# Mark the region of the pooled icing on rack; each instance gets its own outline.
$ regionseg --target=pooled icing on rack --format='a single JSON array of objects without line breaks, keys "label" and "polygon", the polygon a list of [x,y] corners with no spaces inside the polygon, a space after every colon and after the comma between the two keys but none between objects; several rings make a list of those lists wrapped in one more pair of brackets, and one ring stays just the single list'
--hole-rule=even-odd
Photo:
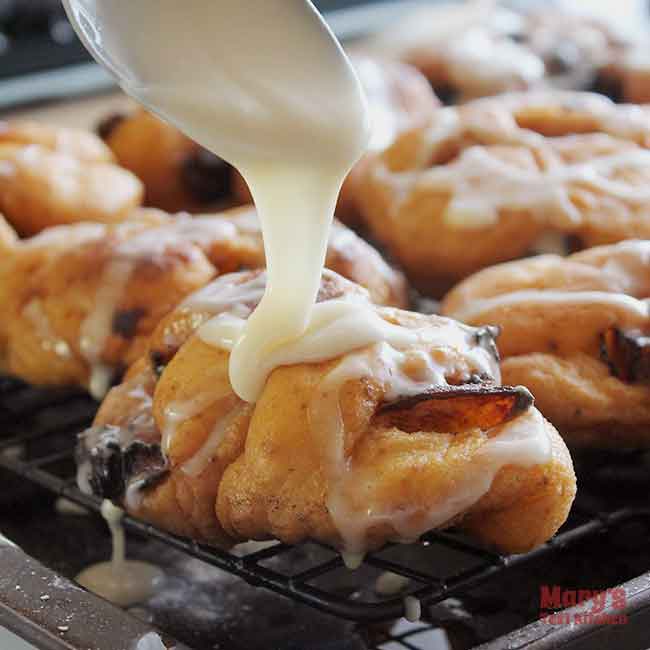
[{"label": "pooled icing on rack", "polygon": [[116,604],[125,607],[144,601],[151,596],[164,578],[164,574],[158,567],[146,562],[129,560],[125,560],[125,533],[121,522],[124,512],[106,499],[102,504],[101,513],[109,527],[112,541],[112,561],[91,565],[78,574],[76,581],[87,589]]}]

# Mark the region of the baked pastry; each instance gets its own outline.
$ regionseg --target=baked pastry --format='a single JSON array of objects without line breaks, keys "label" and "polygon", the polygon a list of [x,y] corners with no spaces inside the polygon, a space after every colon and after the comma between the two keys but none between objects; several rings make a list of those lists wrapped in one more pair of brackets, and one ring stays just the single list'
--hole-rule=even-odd
[{"label": "baked pastry", "polygon": [[[33,238],[13,242],[9,232],[0,238],[4,248],[0,265],[0,304],[6,316],[0,324],[0,348],[4,350],[4,369],[31,383],[45,385],[75,384],[87,387],[95,397],[103,396],[114,376],[141,356],[144,344],[158,322],[186,296],[207,283],[218,274],[245,268],[258,268],[264,265],[263,242],[254,210],[247,210],[201,217],[173,216],[151,209],[137,210],[128,221],[115,225],[85,223],[48,229]],[[341,225],[334,226],[326,262],[344,274],[367,286],[376,300],[390,304],[404,305],[407,299],[406,286],[401,275],[390,268],[375,250]]]},{"label": "baked pastry", "polygon": [[199,212],[217,208],[223,208],[250,202],[250,194],[242,177],[226,162],[197,144],[174,127],[144,109],[138,109],[129,114],[118,114],[110,115],[98,125],[97,130],[122,166],[135,174],[145,186],[145,205],[172,212],[179,211]]},{"label": "baked pastry", "polygon": [[312,538],[353,554],[377,547],[389,540],[410,542],[429,530],[457,524],[482,541],[506,551],[525,551],[547,540],[565,520],[575,493],[575,478],[569,454],[555,430],[538,414],[526,389],[500,386],[493,329],[472,329],[448,319],[370,305],[364,290],[325,270],[318,301],[355,301],[386,323],[402,342],[380,341],[335,358],[277,367],[272,370],[255,405],[241,401],[231,390],[228,374],[229,352],[210,343],[210,324],[217,319],[239,322],[250,314],[265,289],[265,272],[250,272],[221,276],[162,321],[150,341],[147,355],[130,370],[124,383],[108,393],[92,428],[80,436],[78,483],[83,490],[122,504],[130,513],[180,535],[216,545],[274,537],[290,544]]},{"label": "baked pastry", "polygon": [[114,164],[114,158],[109,149],[93,134],[78,130],[47,126],[29,122],[2,122],[0,126],[0,211],[20,234],[27,235],[36,233],[47,227],[81,221],[93,221],[105,223],[120,222],[142,201],[142,185],[134,175]]},{"label": "baked pastry", "polygon": [[568,6],[550,8],[544,3],[521,3],[517,6],[489,0],[476,0],[463,3],[442,3],[415,9],[396,25],[392,24],[385,33],[371,39],[367,46],[372,50],[412,64],[423,72],[444,103],[460,103],[474,98],[498,94],[503,92],[545,88],[589,89],[596,81],[600,68],[610,62],[626,45],[626,37],[603,20]]},{"label": "baked pastry", "polygon": [[648,308],[650,293],[650,241],[633,240],[586,250],[564,258],[548,255],[508,263],[485,269],[460,284],[449,293],[442,304],[442,313],[474,325],[493,324],[500,327],[499,349],[502,356],[502,374],[505,382],[522,383],[534,391],[539,409],[558,429],[569,444],[603,447],[650,446],[650,312]]},{"label": "baked pastry", "polygon": [[597,94],[559,91],[507,94],[437,111],[427,127],[404,134],[389,148],[369,163],[358,197],[367,228],[405,270],[419,290],[438,296],[460,279],[488,265],[520,257],[548,246],[548,239],[569,250],[650,235],[650,151],[650,114],[645,107],[616,104]]},{"label": "baked pastry", "polygon": [[[367,56],[360,53],[354,53],[350,57],[367,97],[371,124],[371,138],[368,148],[369,152],[381,151],[392,143],[401,132],[426,124],[440,104],[424,76],[415,68],[407,64]],[[357,200],[359,188],[369,156],[365,155],[352,169],[342,187],[336,209],[336,216],[346,224],[357,227],[361,225]]]}]

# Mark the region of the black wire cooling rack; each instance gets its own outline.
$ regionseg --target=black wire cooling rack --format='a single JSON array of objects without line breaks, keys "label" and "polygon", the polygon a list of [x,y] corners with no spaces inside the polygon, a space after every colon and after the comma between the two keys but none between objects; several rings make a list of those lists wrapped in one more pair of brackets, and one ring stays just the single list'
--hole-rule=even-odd
[{"label": "black wire cooling rack", "polygon": [[[398,595],[379,596],[375,589],[364,587],[342,591],[338,580],[333,576],[344,574],[348,583],[364,573],[345,572],[339,555],[326,547],[311,543],[294,547],[279,543],[249,552],[236,549],[232,552],[211,548],[171,535],[144,522],[128,516],[123,520],[127,528],[164,543],[222,570],[238,576],[252,585],[265,588],[338,617],[362,623],[372,623],[397,619],[405,614],[405,597],[410,596],[419,600],[423,607],[433,605],[484,583],[498,575],[634,519],[650,520],[650,507],[615,507],[603,510],[600,505],[593,508],[585,507],[575,508],[569,523],[550,542],[527,554],[505,556],[482,547],[454,532],[429,533],[413,546],[405,547],[394,545],[367,555],[364,562],[365,580],[368,571],[389,572],[408,579],[408,587]],[[37,390],[10,378],[0,378],[0,467],[88,508],[99,511],[100,500],[81,493],[76,487],[74,457],[75,435],[91,421],[97,406],[88,396],[69,390]],[[420,630],[415,627],[392,639],[401,648],[412,648],[408,640]],[[301,550],[302,555],[294,563],[291,556]],[[446,561],[440,564],[441,548],[445,551]],[[306,545],[313,549],[308,553],[303,552]],[[448,560],[449,553],[454,557],[453,563]]]}]

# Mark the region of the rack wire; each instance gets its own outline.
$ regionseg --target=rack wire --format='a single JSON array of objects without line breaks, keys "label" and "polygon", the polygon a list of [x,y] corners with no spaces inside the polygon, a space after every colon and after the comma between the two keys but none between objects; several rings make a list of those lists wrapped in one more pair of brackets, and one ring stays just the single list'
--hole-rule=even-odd
[{"label": "rack wire", "polygon": [[[205,546],[170,534],[133,517],[125,516],[124,523],[128,529],[157,540],[244,580],[252,585],[265,588],[338,617],[362,623],[374,623],[393,620],[405,615],[405,596],[416,598],[425,607],[464,593],[515,567],[519,567],[629,521],[638,520],[650,523],[650,507],[614,507],[604,510],[601,506],[575,508],[568,524],[549,542],[529,553],[517,555],[502,555],[479,545],[453,531],[426,534],[409,552],[398,552],[405,547],[393,545],[367,555],[364,561],[365,581],[369,570],[374,573],[391,572],[408,580],[408,587],[397,595],[382,596],[362,584],[342,591],[334,576],[343,572],[343,561],[335,551],[312,542],[296,547],[278,543],[251,551],[237,549],[226,551]],[[90,423],[97,406],[88,396],[72,390],[37,390],[11,378],[0,377],[0,467],[57,495],[65,497],[87,508],[98,511],[102,501],[77,490],[75,478],[74,450],[77,433]],[[412,649],[414,636],[432,631],[431,625],[410,626],[401,634],[391,636],[392,648]],[[439,556],[441,548],[454,553],[457,561],[443,569],[434,559]],[[302,561],[274,562],[279,559],[289,559],[302,548]],[[356,575],[347,572],[347,584]],[[303,553],[306,546],[310,547],[310,553]]]}]

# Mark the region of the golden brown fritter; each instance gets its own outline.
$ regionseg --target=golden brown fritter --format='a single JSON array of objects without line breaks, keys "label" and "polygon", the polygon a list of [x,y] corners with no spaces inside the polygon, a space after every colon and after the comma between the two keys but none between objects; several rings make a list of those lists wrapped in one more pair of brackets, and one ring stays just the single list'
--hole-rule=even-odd
[{"label": "golden brown fritter", "polygon": [[227,163],[198,145],[175,128],[144,109],[139,109],[128,115],[111,115],[99,125],[98,131],[112,151],[121,166],[129,170],[141,180],[145,188],[145,204],[172,212],[181,211],[198,212],[250,202],[250,196],[243,180],[235,170]]},{"label": "golden brown fritter", "polygon": [[29,145],[38,145],[52,151],[67,154],[79,160],[94,163],[111,163],[115,162],[112,152],[98,137],[91,133],[83,130],[43,124],[38,122],[13,120],[0,122],[0,144]]},{"label": "golden brown fritter", "polygon": [[[10,230],[6,237],[6,249],[0,260],[0,305],[8,316],[0,325],[0,344],[5,370],[37,385],[78,384],[89,388],[94,395],[101,396],[112,376],[135,361],[142,353],[143,345],[160,320],[186,296],[220,274],[245,268],[264,267],[263,241],[255,213],[251,208],[197,218],[186,215],[171,216],[153,209],[136,211],[127,222],[115,225],[85,223],[51,228],[30,239],[12,242]],[[327,254],[327,263],[342,274],[366,286],[377,302],[403,306],[408,300],[406,285],[402,276],[388,266],[374,249],[338,223],[334,228]]]},{"label": "golden brown fritter", "polygon": [[604,447],[647,447],[650,443],[650,314],[647,301],[650,296],[650,241],[626,241],[619,244],[594,248],[563,258],[547,255],[488,268],[467,279],[448,294],[442,304],[443,313],[474,325],[494,324],[502,328],[499,343],[504,381],[524,384],[534,392],[538,407],[570,444]]},{"label": "golden brown fritter", "polygon": [[[479,539],[507,551],[525,551],[548,539],[565,520],[575,493],[575,478],[568,451],[553,428],[531,407],[532,399],[526,389],[500,387],[492,331],[468,328],[438,316],[428,316],[387,308],[375,308],[380,317],[407,331],[417,330],[422,336],[399,350],[381,342],[328,361],[279,367],[272,371],[256,404],[246,404],[233,393],[228,379],[228,353],[203,341],[200,326],[225,311],[240,315],[253,309],[261,293],[257,274],[241,273],[221,277],[163,320],[153,335],[146,358],[133,367],[126,382],[109,393],[92,428],[80,437],[80,487],[123,504],[129,512],[172,532],[215,544],[275,537],[291,544],[310,538],[352,551],[378,547],[389,540],[412,541],[427,530],[459,524]],[[346,299],[360,290],[327,271],[319,300]],[[530,457],[506,438],[538,450]],[[501,440],[495,456],[491,440]]]},{"label": "golden brown fritter", "polygon": [[359,201],[369,230],[404,268],[410,280],[423,292],[438,296],[462,278],[489,265],[553,247],[568,250],[650,235],[650,121],[647,109],[635,106],[618,106],[603,97],[587,93],[526,93],[505,95],[439,111],[428,126],[408,133],[368,165]]},{"label": "golden brown fritter", "polygon": [[98,224],[78,224],[49,229],[37,236],[17,243],[0,277],[3,309],[13,317],[2,320],[6,339],[6,370],[32,383],[45,385],[76,384],[88,387],[98,397],[105,391],[113,373],[136,359],[141,353],[141,346],[160,319],[186,295],[214,277],[215,269],[198,246],[180,238],[157,239],[148,235],[171,222],[164,214],[140,213],[127,222],[113,226]]},{"label": "golden brown fritter", "polygon": [[51,226],[82,221],[94,221],[104,223],[115,223],[121,221],[142,201],[142,186],[135,176],[114,164],[110,150],[95,135],[72,129],[51,127],[29,122],[1,122],[0,127],[0,210],[21,235],[31,235]]}]

